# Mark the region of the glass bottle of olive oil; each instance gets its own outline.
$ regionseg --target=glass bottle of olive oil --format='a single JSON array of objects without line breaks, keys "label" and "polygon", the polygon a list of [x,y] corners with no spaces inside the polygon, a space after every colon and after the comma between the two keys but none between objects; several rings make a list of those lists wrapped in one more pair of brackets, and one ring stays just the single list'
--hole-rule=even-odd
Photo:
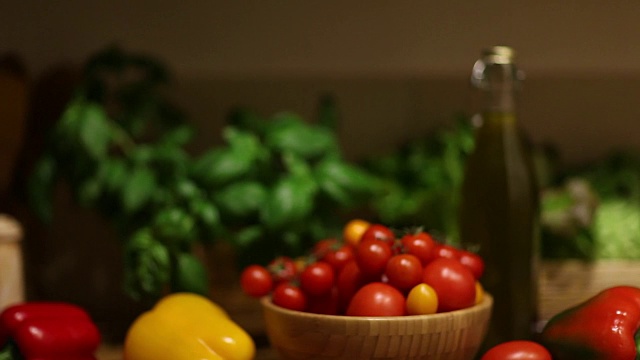
[{"label": "glass bottle of olive oil", "polygon": [[510,47],[498,46],[484,51],[481,58],[474,64],[471,80],[480,93],[482,100],[482,112],[474,117],[476,121],[475,148],[467,161],[461,196],[460,219],[460,239],[463,246],[476,251],[484,258],[486,267],[481,282],[486,291],[494,297],[493,313],[485,345],[488,347],[504,341],[516,339],[528,339],[532,337],[537,313],[537,269],[539,237],[538,224],[539,214],[538,191],[533,169],[533,165],[527,143],[519,130],[516,111],[516,96],[521,84],[522,77],[514,62],[514,52]]}]

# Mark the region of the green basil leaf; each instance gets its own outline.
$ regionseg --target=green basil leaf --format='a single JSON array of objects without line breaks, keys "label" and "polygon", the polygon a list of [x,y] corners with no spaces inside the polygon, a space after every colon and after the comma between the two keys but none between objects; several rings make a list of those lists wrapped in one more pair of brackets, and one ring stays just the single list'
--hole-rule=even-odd
[{"label": "green basil leaf", "polygon": [[214,236],[218,230],[220,223],[220,214],[218,208],[212,203],[203,199],[193,199],[189,205],[189,209],[199,223],[203,233],[200,235],[203,241],[208,240],[204,237]]},{"label": "green basil leaf", "polygon": [[95,178],[90,178],[83,182],[78,189],[77,195],[79,203],[84,206],[89,206],[97,201],[102,193],[102,184],[99,179]]},{"label": "green basil leaf", "polygon": [[233,243],[238,246],[242,248],[248,248],[262,237],[264,236],[264,232],[262,227],[258,225],[253,225],[255,226],[250,226],[243,228],[235,234],[233,236]]},{"label": "green basil leaf", "polygon": [[209,295],[209,284],[207,271],[203,264],[194,256],[192,254],[183,252],[177,255],[176,276],[173,280],[173,286],[172,291],[179,292],[190,292],[206,296]]},{"label": "green basil leaf", "polygon": [[278,181],[270,193],[264,205],[261,209],[261,220],[270,228],[280,228],[305,218],[311,213],[314,203],[318,188],[312,177],[302,176],[289,176]]},{"label": "green basil leaf", "polygon": [[315,176],[318,183],[323,192],[327,193],[332,199],[344,206],[350,206],[364,198],[372,196],[379,188],[380,183],[378,179],[372,175],[356,167],[344,162],[335,160],[325,160],[319,164],[315,169]]},{"label": "green basil leaf", "polygon": [[223,136],[228,144],[228,148],[239,158],[253,166],[257,161],[261,161],[267,158],[268,153],[259,139],[256,134],[240,130],[233,127],[226,127],[223,131]]},{"label": "green basil leaf", "polygon": [[330,94],[325,94],[320,98],[317,116],[317,122],[323,126],[334,131],[338,128],[339,116],[338,108],[337,107],[335,97]]},{"label": "green basil leaf", "polygon": [[287,151],[282,154],[282,159],[285,166],[289,173],[295,176],[309,176],[311,173],[311,169],[309,164],[301,157],[289,151]]},{"label": "green basil leaf", "polygon": [[252,134],[240,131],[232,127],[227,127],[224,131],[224,136],[228,143],[228,146],[224,148],[211,150],[195,161],[192,171],[195,178],[207,186],[212,187],[232,181],[246,176],[253,170],[255,163],[264,156],[264,152],[257,137]]},{"label": "green basil leaf", "polygon": [[144,144],[139,144],[141,145],[136,146],[133,151],[129,155],[130,159],[134,162],[140,164],[145,164],[149,162],[153,159],[154,155],[154,151],[155,151],[153,146]]},{"label": "green basil leaf", "polygon": [[54,186],[56,182],[57,166],[55,159],[50,155],[42,158],[36,163],[33,174],[29,179],[28,188],[28,197],[30,206],[41,220],[49,223],[52,219],[52,207],[51,200]]},{"label": "green basil leaf", "polygon": [[111,192],[119,192],[124,189],[129,180],[129,176],[127,166],[125,161],[115,158],[109,159],[103,162],[101,166],[101,176],[104,183],[105,189]]},{"label": "green basil leaf", "polygon": [[217,191],[215,195],[215,199],[220,209],[233,215],[241,217],[249,215],[256,212],[263,204],[267,195],[267,192],[263,185],[257,182],[249,181],[245,181],[231,184]]},{"label": "green basil leaf", "polygon": [[178,146],[187,144],[193,137],[194,133],[194,129],[191,127],[186,125],[182,125],[173,129],[168,132],[161,138],[160,142],[164,144]]},{"label": "green basil leaf", "polygon": [[175,185],[175,191],[179,198],[183,200],[188,200],[186,201],[199,199],[202,197],[202,193],[201,189],[197,187],[195,183],[189,179],[185,178],[180,178]]},{"label": "green basil leaf", "polygon": [[266,124],[263,118],[251,110],[246,108],[239,107],[232,110],[227,117],[227,124],[235,128],[259,134],[263,134]]},{"label": "green basil leaf", "polygon": [[149,229],[143,228],[132,235],[125,247],[125,288],[128,293],[135,298],[139,298],[142,295],[159,295],[169,280],[170,276],[170,257],[168,249],[161,243],[155,239]]},{"label": "green basil leaf", "polygon": [[153,227],[156,232],[161,238],[176,241],[192,241],[195,235],[195,219],[181,207],[170,207],[162,210],[158,212],[153,221]]},{"label": "green basil leaf", "polygon": [[390,183],[386,189],[385,194],[375,199],[374,205],[381,220],[385,223],[397,223],[408,216],[416,213],[424,199],[413,191],[408,191],[399,184],[392,184]]},{"label": "green basil leaf", "polygon": [[87,103],[81,98],[77,97],[70,102],[64,110],[59,121],[56,126],[53,138],[56,139],[56,144],[64,147],[77,142],[82,124],[83,119],[82,114]]},{"label": "green basil leaf", "polygon": [[281,151],[288,151],[307,158],[318,157],[323,154],[329,152],[333,152],[337,147],[337,142],[333,133],[325,127],[308,125],[300,118],[296,115],[289,113],[284,113],[276,115],[276,122],[271,126],[267,132],[265,139],[265,143],[271,148]]},{"label": "green basil leaf", "polygon": [[122,203],[126,213],[130,214],[138,210],[146,204],[153,194],[156,188],[156,178],[153,172],[145,166],[139,166],[133,168],[129,178],[127,182],[127,186],[123,188],[122,197]]},{"label": "green basil leaf", "polygon": [[161,144],[153,148],[151,156],[156,170],[161,178],[184,178],[187,174],[187,167],[190,160],[189,156],[185,150],[173,144]]},{"label": "green basil leaf", "polygon": [[80,130],[80,139],[84,149],[94,158],[101,159],[106,156],[110,140],[111,140],[111,130],[108,117],[102,106],[96,103],[87,103],[84,107],[82,112],[78,115],[82,117],[82,124]]}]

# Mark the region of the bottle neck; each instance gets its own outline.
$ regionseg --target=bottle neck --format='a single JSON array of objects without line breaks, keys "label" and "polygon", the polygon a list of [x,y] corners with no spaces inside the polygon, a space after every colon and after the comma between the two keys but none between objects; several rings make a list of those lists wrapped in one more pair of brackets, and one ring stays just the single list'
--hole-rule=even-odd
[{"label": "bottle neck", "polygon": [[487,91],[483,94],[482,107],[482,111],[485,113],[508,113],[515,114],[517,109],[517,104],[516,93],[511,89],[502,88],[498,89],[492,89],[491,91]]},{"label": "bottle neck", "polygon": [[482,124],[481,129],[494,133],[498,130],[495,129],[513,129],[517,128],[517,117],[515,113],[516,112],[497,110],[498,111],[486,110],[481,117]]},{"label": "bottle neck", "polygon": [[478,88],[481,102],[481,107],[483,112],[492,112],[515,113],[517,105],[517,96],[520,86],[520,81],[517,68],[511,63],[502,64],[490,63],[482,63],[481,72],[478,72],[473,84]]}]

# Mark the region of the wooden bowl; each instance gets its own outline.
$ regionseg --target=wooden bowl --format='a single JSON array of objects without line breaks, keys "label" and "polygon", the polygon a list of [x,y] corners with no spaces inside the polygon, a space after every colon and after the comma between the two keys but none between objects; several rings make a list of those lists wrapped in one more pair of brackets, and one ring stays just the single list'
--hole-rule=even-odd
[{"label": "wooden bowl", "polygon": [[278,353],[282,359],[445,359],[458,360],[473,359],[486,335],[494,299],[486,293],[482,302],[470,308],[450,312],[427,315],[384,317],[362,317],[323,315],[288,310],[273,304],[268,297],[261,299],[265,320],[266,329],[271,345]]}]

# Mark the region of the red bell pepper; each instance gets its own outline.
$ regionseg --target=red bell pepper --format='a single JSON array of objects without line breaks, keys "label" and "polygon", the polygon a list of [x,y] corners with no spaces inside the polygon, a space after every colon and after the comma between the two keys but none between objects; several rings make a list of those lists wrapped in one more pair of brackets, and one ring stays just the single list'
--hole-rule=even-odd
[{"label": "red bell pepper", "polygon": [[640,288],[628,286],[619,286],[606,289],[581,304],[566,310],[553,317],[546,325],[541,335],[541,343],[551,352],[554,360],[574,359],[587,360],[633,360],[639,358],[637,349],[638,333],[640,326]]},{"label": "red bell pepper", "polygon": [[100,343],[100,333],[88,314],[82,308],[68,303],[40,302],[30,302],[7,307],[0,315],[0,360],[16,359],[31,360],[95,360],[94,354]]}]

